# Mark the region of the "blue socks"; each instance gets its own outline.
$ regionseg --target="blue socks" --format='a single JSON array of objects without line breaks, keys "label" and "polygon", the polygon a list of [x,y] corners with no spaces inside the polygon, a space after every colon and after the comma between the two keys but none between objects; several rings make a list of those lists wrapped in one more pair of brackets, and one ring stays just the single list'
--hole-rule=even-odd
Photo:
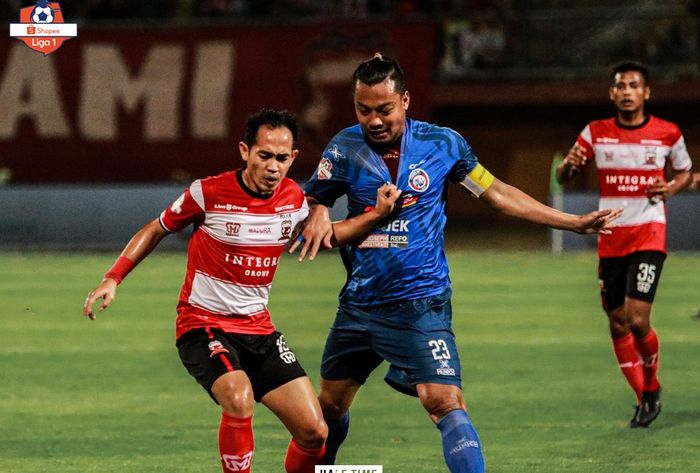
[{"label": "blue socks", "polygon": [[324,464],[331,465],[335,464],[336,456],[340,446],[346,438],[349,430],[350,416],[347,410],[345,414],[336,420],[326,420],[329,430],[326,442],[326,449],[324,459]]},{"label": "blue socks", "polygon": [[450,412],[438,422],[437,427],[441,433],[443,445],[443,453],[450,473],[483,473],[485,469],[480,440],[465,410],[458,409]]}]

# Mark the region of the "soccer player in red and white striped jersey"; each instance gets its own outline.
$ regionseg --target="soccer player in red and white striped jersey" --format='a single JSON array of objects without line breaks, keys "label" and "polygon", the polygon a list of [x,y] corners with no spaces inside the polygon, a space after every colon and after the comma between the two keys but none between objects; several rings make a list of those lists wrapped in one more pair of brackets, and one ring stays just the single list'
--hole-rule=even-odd
[{"label": "soccer player in red and white striped jersey", "polygon": [[[316,395],[309,379],[281,333],[276,331],[267,308],[270,287],[283,250],[292,237],[294,228],[309,214],[303,189],[285,176],[296,156],[297,123],[289,113],[273,110],[262,110],[248,118],[246,134],[238,146],[245,168],[195,181],[170,207],[136,233],[98,286],[90,292],[85,302],[84,315],[94,320],[93,303],[102,298],[101,310],[107,308],[115,298],[116,287],[127,274],[149,254],[165,236],[194,224],[195,228],[188,247],[187,271],[177,307],[176,336],[180,358],[189,372],[222,408],[218,439],[223,472],[249,473],[254,449],[252,422],[254,402],[261,402],[279,417],[292,435],[285,461],[286,473],[313,473],[315,464],[322,464],[327,430]],[[390,213],[400,193],[394,185],[384,185],[378,191],[376,205],[365,214],[333,224],[333,245],[344,245],[372,229]]]},{"label": "soccer player in red and white striped jersey", "polygon": [[[675,124],[645,113],[645,102],[650,98],[649,75],[645,66],[635,62],[624,62],[614,67],[609,95],[617,110],[616,117],[589,122],[557,170],[557,179],[563,184],[574,178],[587,163],[594,161],[597,169],[600,194],[600,208],[623,208],[624,212],[610,233],[599,235],[599,275],[603,307],[608,316],[614,352],[624,375],[637,396],[637,406],[630,427],[647,427],[658,415],[661,408],[660,397],[661,387],[657,378],[659,343],[656,332],[650,323],[651,309],[666,254],[666,200],[690,184],[692,164],[682,134]],[[673,180],[666,181],[667,168],[673,173]]]}]

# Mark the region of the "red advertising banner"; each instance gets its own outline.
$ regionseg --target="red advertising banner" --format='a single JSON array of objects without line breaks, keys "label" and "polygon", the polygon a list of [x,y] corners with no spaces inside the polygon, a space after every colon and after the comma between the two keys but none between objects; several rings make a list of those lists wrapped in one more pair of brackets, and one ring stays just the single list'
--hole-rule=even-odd
[{"label": "red advertising banner", "polygon": [[284,108],[297,114],[302,125],[299,157],[290,176],[305,179],[311,174],[327,141],[342,128],[356,123],[352,105],[350,76],[357,64],[379,50],[398,58],[405,69],[412,98],[410,116],[429,120],[429,88],[433,69],[435,28],[431,23],[399,23],[347,24],[329,25],[320,24],[173,28],[101,28],[81,26],[80,35],[46,57],[7,35],[0,37],[0,166],[13,182],[109,182],[189,180],[241,166],[237,148],[247,115],[263,107]]}]

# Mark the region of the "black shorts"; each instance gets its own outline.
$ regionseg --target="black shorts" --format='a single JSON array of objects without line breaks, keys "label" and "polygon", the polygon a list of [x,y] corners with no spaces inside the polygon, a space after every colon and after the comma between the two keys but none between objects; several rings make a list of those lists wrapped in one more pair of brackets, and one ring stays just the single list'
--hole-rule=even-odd
[{"label": "black shorts", "polygon": [[598,271],[603,307],[607,312],[623,305],[626,297],[640,300],[652,303],[654,299],[666,255],[659,251],[640,251],[621,257],[600,258]]},{"label": "black shorts", "polygon": [[255,401],[259,402],[264,395],[276,388],[292,380],[307,375],[287,345],[283,334],[277,332],[267,335],[253,335],[228,333],[215,329],[194,329],[182,335],[176,343],[181,361],[188,371],[216,402],[211,391],[212,385],[223,374],[237,370],[243,370],[251,381]]}]

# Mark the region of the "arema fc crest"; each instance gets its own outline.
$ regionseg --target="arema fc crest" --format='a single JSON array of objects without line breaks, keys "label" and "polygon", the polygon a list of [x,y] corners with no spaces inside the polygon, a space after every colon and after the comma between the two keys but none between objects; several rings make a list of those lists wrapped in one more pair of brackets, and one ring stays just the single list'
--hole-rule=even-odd
[{"label": "arema fc crest", "polygon": [[412,189],[417,192],[423,192],[428,189],[430,183],[430,179],[427,173],[422,169],[418,168],[413,170],[410,174],[408,179],[408,183],[411,188]]},{"label": "arema fc crest", "polygon": [[77,24],[65,24],[59,3],[46,0],[38,0],[36,5],[20,9],[20,23],[14,23],[10,25],[10,36],[15,37],[24,42],[29,48],[47,55],[57,50],[65,40],[77,36]]}]

